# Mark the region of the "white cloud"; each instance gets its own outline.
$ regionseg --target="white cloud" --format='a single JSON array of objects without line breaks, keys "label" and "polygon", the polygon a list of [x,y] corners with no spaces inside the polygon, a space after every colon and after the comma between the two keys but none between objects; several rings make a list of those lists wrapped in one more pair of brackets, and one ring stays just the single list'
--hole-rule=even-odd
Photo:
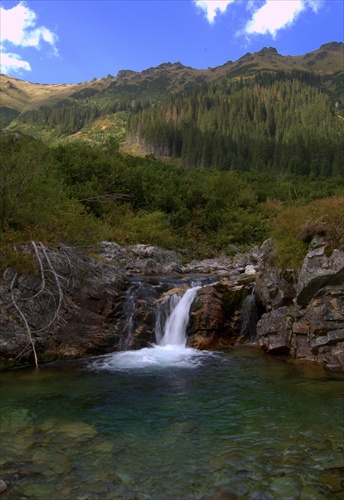
[{"label": "white cloud", "polygon": [[44,26],[36,26],[37,22],[37,14],[27,6],[22,0],[18,5],[10,9],[0,8],[0,26],[1,48],[1,72],[20,72],[21,70],[30,71],[31,69],[29,62],[22,60],[21,56],[17,54],[9,52],[8,46],[12,45],[23,48],[28,47],[33,47],[40,51],[42,42],[49,44],[53,51],[53,55],[58,55],[56,44],[58,40],[57,35]]},{"label": "white cloud", "polygon": [[217,14],[225,12],[229,4],[233,3],[236,0],[194,0],[195,5],[205,12],[206,17],[209,23],[213,24]]},{"label": "white cloud", "polygon": [[3,73],[18,72],[22,70],[31,71],[31,66],[27,61],[23,61],[18,54],[12,53],[1,53],[1,70]]},{"label": "white cloud", "polygon": [[242,33],[247,35],[260,34],[270,34],[274,39],[279,30],[287,27],[293,24],[301,13],[308,8],[311,8],[314,12],[318,12],[323,3],[323,0],[266,0],[266,3],[255,11],[250,21],[246,25]]}]

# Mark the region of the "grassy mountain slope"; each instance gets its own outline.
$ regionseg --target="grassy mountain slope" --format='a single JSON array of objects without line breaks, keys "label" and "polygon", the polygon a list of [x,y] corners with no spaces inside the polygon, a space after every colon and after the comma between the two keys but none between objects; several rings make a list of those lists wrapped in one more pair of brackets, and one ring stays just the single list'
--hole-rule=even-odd
[{"label": "grassy mountain slope", "polygon": [[97,92],[107,87],[114,78],[110,76],[103,79],[87,82],[75,84],[43,84],[33,83],[18,79],[2,74],[0,75],[1,95],[1,105],[16,110],[20,112],[24,112],[28,110],[37,109],[41,106],[51,106],[64,99],[70,98],[73,94],[78,93],[87,95],[88,89],[94,90]]},{"label": "grassy mountain slope", "polygon": [[[111,76],[77,84],[67,84],[45,85],[28,82],[4,75],[0,75],[1,103],[1,127],[17,130],[37,136],[42,134],[50,142],[55,137],[75,137],[76,132],[82,131],[82,138],[92,139],[87,130],[81,131],[86,125],[89,130],[90,125],[100,119],[102,120],[121,111],[137,112],[141,108],[147,106],[152,102],[159,102],[168,95],[177,93],[190,86],[212,81],[217,81],[223,78],[236,79],[251,77],[259,71],[288,71],[295,70],[311,71],[320,75],[323,89],[330,94],[332,101],[342,103],[344,99],[343,82],[343,43],[331,42],[308,54],[297,56],[281,56],[274,48],[265,48],[254,54],[248,53],[235,62],[230,61],[219,67],[200,70],[184,66],[180,63],[163,63],[157,67],[138,72],[127,70],[120,70],[116,77]],[[78,108],[78,117],[72,118],[70,110],[72,106]],[[61,122],[66,122],[66,126],[61,126]]]}]

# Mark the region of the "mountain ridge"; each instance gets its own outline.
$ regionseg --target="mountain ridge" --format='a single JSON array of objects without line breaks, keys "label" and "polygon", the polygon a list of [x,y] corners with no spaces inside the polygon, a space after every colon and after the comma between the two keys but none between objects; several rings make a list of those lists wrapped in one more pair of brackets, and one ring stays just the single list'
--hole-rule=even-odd
[{"label": "mountain ridge", "polygon": [[[45,113],[45,121],[51,129],[52,118],[47,118],[48,110],[67,108],[74,106],[82,107],[87,116],[79,127],[74,123],[72,132],[60,130],[59,135],[70,135],[82,129],[84,125],[106,115],[114,115],[123,110],[136,112],[138,101],[142,107],[154,102],[158,103],[168,95],[176,94],[190,87],[218,81],[225,78],[233,80],[251,78],[259,72],[276,72],[280,71],[291,72],[295,70],[309,72],[320,76],[323,89],[330,95],[333,106],[336,102],[344,103],[343,69],[344,65],[344,44],[340,42],[328,42],[315,50],[299,56],[283,56],[273,47],[264,47],[256,53],[248,52],[236,61],[227,61],[222,65],[206,69],[196,69],[178,62],[165,62],[155,67],[148,68],[140,72],[128,69],[120,69],[116,76],[109,74],[105,77],[80,83],[46,84],[33,83],[2,74],[0,75],[1,115],[1,128],[8,128],[12,130],[23,130],[23,122],[30,133],[30,123],[32,113]],[[58,124],[58,117],[53,123]],[[33,135],[37,134],[33,128]]]},{"label": "mountain ridge", "polygon": [[[109,74],[105,77],[79,83],[45,84],[36,83],[17,78],[4,74],[0,74],[1,99],[5,106],[9,104],[8,96],[18,100],[18,104],[13,108],[20,110],[24,104],[26,109],[35,109],[47,96],[52,97],[52,102],[70,96],[70,90],[77,91],[78,89],[91,88],[98,90],[102,90],[115,81],[130,81],[163,71],[186,71],[194,75],[207,75],[210,80],[214,77],[214,73],[218,75],[236,67],[247,61],[256,61],[257,57],[263,59],[265,63],[270,63],[265,69],[271,69],[271,62],[277,58],[286,65],[294,68],[322,72],[331,71],[331,67],[334,63],[334,56],[330,57],[325,51],[336,53],[344,50],[344,42],[330,42],[320,46],[320,48],[302,55],[294,56],[279,54],[275,47],[264,47],[257,52],[253,53],[248,52],[236,61],[227,61],[222,65],[205,69],[199,69],[184,65],[180,62],[164,62],[155,67],[146,68],[140,72],[129,69],[120,69],[115,77]],[[342,54],[342,69],[344,69],[344,60]],[[323,60],[327,58],[327,65]],[[18,94],[14,95],[16,89]],[[53,98],[52,93],[56,93]]]}]

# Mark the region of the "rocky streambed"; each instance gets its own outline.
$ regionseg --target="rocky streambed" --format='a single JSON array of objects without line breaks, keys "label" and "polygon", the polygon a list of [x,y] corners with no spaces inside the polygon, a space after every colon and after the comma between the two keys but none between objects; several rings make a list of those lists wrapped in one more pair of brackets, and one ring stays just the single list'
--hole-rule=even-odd
[{"label": "rocky streambed", "polygon": [[217,350],[244,343],[254,344],[268,353],[317,362],[329,369],[342,371],[344,366],[344,252],[335,249],[328,257],[326,250],[326,242],[318,236],[312,242],[299,275],[292,270],[280,271],[273,265],[273,247],[271,239],[245,255],[227,256],[184,264],[177,253],[148,245],[123,247],[113,242],[104,242],[86,252],[69,247],[49,248],[35,242],[21,251],[31,253],[34,264],[32,273],[17,273],[11,268],[6,269],[0,280],[0,358],[4,367],[20,363],[34,363],[34,350],[39,363],[57,359],[81,358],[126,349],[138,349],[154,343],[157,327],[157,314],[166,315],[171,304],[168,298],[174,295],[182,295],[186,289],[197,284],[201,286],[191,307],[187,336],[188,345],[200,349]]}]

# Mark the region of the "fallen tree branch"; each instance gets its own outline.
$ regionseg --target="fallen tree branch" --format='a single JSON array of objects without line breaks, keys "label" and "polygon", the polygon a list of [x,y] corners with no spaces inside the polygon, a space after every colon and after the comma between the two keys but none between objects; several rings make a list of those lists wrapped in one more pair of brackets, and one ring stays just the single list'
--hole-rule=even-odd
[{"label": "fallen tree branch", "polygon": [[13,278],[10,285],[11,295],[12,301],[15,308],[22,319],[25,325],[33,351],[36,369],[38,369],[38,361],[34,340],[32,336],[31,329],[29,325],[25,315],[17,303],[15,296],[14,289],[14,284],[17,278],[17,273],[16,273]]},{"label": "fallen tree branch", "polygon": [[40,269],[41,281],[41,286],[38,292],[34,295],[33,296],[21,299],[21,300],[26,301],[31,300],[38,297],[44,291],[45,287],[45,275],[43,266],[42,261],[40,257],[38,252],[37,247],[34,241],[31,241],[32,246],[33,246]]},{"label": "fallen tree branch", "polygon": [[59,278],[54,268],[46,251],[46,249],[44,245],[40,242],[40,246],[49,268],[53,275],[55,279],[56,284],[58,291],[58,304],[53,319],[42,329],[36,331],[40,332],[45,330],[51,326],[55,321],[58,318],[63,298],[63,293],[59,279]]}]

